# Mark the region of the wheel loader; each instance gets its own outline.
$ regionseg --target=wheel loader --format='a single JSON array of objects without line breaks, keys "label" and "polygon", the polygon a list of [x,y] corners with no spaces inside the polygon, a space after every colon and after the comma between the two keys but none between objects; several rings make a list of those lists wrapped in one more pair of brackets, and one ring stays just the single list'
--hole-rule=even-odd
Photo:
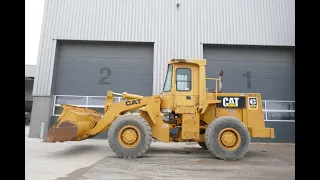
[{"label": "wheel loader", "polygon": [[[208,150],[216,157],[223,160],[235,160],[242,159],[247,152],[251,137],[274,138],[274,128],[265,128],[261,96],[259,93],[228,93],[222,91],[222,80],[223,72],[222,70],[217,78],[206,78],[206,59],[173,59],[168,62],[167,72],[162,93],[151,96],[145,96],[132,94],[125,92],[121,94],[113,92],[112,90],[107,91],[103,115],[89,108],[78,107],[67,104],[62,104],[63,111],[59,117],[57,123],[50,128],[43,141],[48,142],[81,141],[95,136],[98,134],[108,130],[108,141],[111,148],[118,157],[125,158],[137,158],[143,156],[150,146],[153,138],[166,143],[173,142],[184,142],[188,144],[198,144],[203,148]],[[213,90],[208,90],[207,83],[210,80],[215,82],[215,86]],[[123,101],[114,104],[114,96],[122,95]]]}]

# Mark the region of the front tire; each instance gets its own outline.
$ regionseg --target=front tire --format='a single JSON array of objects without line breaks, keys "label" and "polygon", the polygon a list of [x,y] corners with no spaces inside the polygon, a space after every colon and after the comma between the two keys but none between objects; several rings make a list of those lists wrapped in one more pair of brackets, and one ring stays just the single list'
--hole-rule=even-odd
[{"label": "front tire", "polygon": [[250,135],[248,130],[246,126],[239,120],[233,117],[224,116],[226,117],[220,117],[212,121],[206,129],[205,136],[205,142],[208,150],[212,152],[217,158],[225,160],[235,160],[242,159],[245,154],[247,153],[248,147],[250,143]]},{"label": "front tire", "polygon": [[205,142],[198,142],[199,146],[203,147],[202,148],[207,150],[207,148]]},{"label": "front tire", "polygon": [[127,114],[129,115],[123,115],[114,121],[109,129],[108,138],[109,144],[114,153],[116,153],[118,157],[125,158],[137,158],[143,155],[147,151],[151,144],[152,140],[152,132],[150,127],[148,123],[145,119],[138,115]]}]

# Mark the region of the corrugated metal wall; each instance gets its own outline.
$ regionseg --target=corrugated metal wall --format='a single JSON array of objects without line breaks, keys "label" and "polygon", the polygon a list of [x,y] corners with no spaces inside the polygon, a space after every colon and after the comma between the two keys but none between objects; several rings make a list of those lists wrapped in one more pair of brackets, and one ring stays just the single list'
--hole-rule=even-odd
[{"label": "corrugated metal wall", "polygon": [[[289,0],[175,0],[67,0],[46,0],[44,14],[43,27],[40,42],[37,71],[33,95],[38,96],[46,96],[51,94],[51,89],[56,39],[114,41],[127,41],[154,42],[154,93],[160,93],[164,79],[167,61],[172,58],[202,58],[202,43],[217,44],[241,44],[262,45],[295,46],[295,0]],[[179,1],[180,7],[175,6]]]}]

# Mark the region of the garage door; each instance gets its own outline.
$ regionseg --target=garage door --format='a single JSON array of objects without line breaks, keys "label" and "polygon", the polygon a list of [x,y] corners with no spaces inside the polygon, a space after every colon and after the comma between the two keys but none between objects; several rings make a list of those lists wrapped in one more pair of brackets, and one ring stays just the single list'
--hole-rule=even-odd
[{"label": "garage door", "polygon": [[55,95],[73,95],[96,96],[105,96],[107,91],[110,90],[121,93],[126,92],[144,95],[152,95],[153,67],[153,45],[147,44],[124,44],[116,43],[94,42],[59,42],[59,53],[57,61],[55,77]]},{"label": "garage door", "polygon": [[[268,47],[250,47],[246,46],[242,47],[236,46],[204,46],[204,50],[203,54],[204,58],[208,60],[207,64],[207,76],[216,77],[221,69],[224,71],[223,80],[223,90],[227,92],[257,92],[261,93],[264,100],[294,100],[295,94],[294,76],[295,76],[294,70],[293,53],[292,48]],[[210,84],[212,87],[214,84]]]},{"label": "garage door", "polygon": [[[291,101],[295,101],[295,89],[294,78],[295,78],[293,49],[285,47],[276,47],[228,46],[204,45],[203,50],[203,56],[207,61],[207,71],[206,75],[209,77],[217,77],[220,71],[224,70],[223,81],[223,91],[228,92],[244,92],[262,93],[262,100]],[[290,142],[294,141],[294,103],[290,102],[267,102],[267,107],[278,111],[265,112],[266,126],[275,128],[276,134],[276,139],[273,141],[282,142]],[[214,82],[207,81],[208,88],[214,88],[215,86]]]}]

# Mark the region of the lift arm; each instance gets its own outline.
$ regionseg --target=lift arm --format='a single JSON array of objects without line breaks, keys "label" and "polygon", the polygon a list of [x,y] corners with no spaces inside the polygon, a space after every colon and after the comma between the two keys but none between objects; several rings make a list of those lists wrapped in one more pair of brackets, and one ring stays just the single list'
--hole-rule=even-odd
[{"label": "lift arm", "polygon": [[[138,109],[144,107],[144,111],[147,111],[150,117],[154,123],[156,122],[154,117],[159,115],[160,114],[156,112],[152,112],[150,109],[146,108],[151,104],[155,102],[156,102],[159,97],[160,96],[154,96],[146,97],[125,93],[121,93],[122,97],[126,98],[128,100],[121,102],[120,102],[113,104],[114,98],[113,99],[113,94],[117,94],[110,91],[108,91],[107,96],[107,98],[105,106],[105,111],[104,115],[97,123],[94,128],[89,131],[88,134],[92,136],[104,131],[107,130],[116,119],[119,115],[126,113],[126,112]],[[160,112],[160,108],[158,111]]]}]

